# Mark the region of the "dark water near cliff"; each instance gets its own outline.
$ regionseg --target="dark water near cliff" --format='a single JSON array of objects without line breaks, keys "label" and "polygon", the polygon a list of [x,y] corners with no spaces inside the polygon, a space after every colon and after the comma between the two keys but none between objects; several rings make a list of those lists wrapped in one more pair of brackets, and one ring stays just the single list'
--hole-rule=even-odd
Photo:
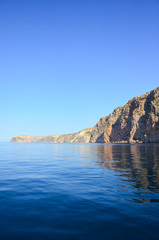
[{"label": "dark water near cliff", "polygon": [[0,143],[0,240],[7,239],[25,240],[26,239],[70,239],[117,239],[126,240],[135,239],[146,240],[159,239],[159,145],[113,145],[91,144],[60,144],[26,143],[22,144],[18,143]]}]

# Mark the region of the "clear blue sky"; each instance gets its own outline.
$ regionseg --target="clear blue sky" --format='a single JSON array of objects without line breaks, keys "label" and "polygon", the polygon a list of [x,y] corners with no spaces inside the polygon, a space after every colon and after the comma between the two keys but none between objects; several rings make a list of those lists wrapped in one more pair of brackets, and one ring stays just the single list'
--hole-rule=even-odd
[{"label": "clear blue sky", "polygon": [[85,128],[94,126],[100,117],[108,115],[116,107],[124,104],[133,97],[151,90],[159,85],[159,0],[95,0],[26,0],[0,0],[0,97],[0,141],[9,141],[11,137],[19,134],[28,135],[44,135],[68,133],[75,132]]}]

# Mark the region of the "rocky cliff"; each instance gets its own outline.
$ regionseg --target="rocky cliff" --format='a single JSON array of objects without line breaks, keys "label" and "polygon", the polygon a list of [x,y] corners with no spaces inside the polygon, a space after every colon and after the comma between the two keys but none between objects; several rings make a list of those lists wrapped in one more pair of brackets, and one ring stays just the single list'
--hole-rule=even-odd
[{"label": "rocky cliff", "polygon": [[110,143],[152,143],[159,142],[159,87],[152,91],[132,99],[124,106],[116,108],[111,114],[105,117],[101,118],[99,122],[93,128],[86,129],[74,134],[58,135],[52,135],[45,137],[18,136],[12,138],[10,142],[71,142]]},{"label": "rocky cliff", "polygon": [[88,128],[86,129],[81,131],[77,133],[61,135],[52,135],[43,137],[29,136],[20,135],[16,136],[11,139],[11,142],[62,142],[60,143],[67,142],[83,142],[88,143],[90,141],[90,137],[92,129],[93,128]]},{"label": "rocky cliff", "polygon": [[100,119],[100,121],[93,127],[92,132],[90,139],[90,142],[111,143],[109,142],[120,143],[140,143],[159,142],[159,87],[150,92],[134,98],[129,101],[125,106],[119,107],[113,111],[114,112],[107,116]]}]

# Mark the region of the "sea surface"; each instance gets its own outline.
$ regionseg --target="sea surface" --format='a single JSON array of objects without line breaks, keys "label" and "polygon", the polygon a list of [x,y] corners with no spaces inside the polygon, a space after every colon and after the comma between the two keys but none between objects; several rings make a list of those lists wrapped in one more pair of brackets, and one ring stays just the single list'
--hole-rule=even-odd
[{"label": "sea surface", "polygon": [[54,239],[83,240],[87,239],[110,240],[159,240],[159,145],[119,145],[62,143],[0,143],[0,240],[6,239],[13,240],[29,240]]}]

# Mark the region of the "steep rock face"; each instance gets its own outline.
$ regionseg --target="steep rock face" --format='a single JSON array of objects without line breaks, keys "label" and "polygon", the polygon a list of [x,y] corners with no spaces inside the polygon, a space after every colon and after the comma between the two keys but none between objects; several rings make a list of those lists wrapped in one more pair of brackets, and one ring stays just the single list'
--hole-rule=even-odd
[{"label": "steep rock face", "polygon": [[111,114],[105,117],[101,118],[99,122],[92,128],[85,129],[77,133],[61,135],[52,135],[44,137],[20,136],[13,137],[10,142],[82,142],[89,143],[87,142],[96,143],[149,143],[159,142],[159,87],[152,91],[132,99],[124,106],[116,108]]},{"label": "steep rock face", "polygon": [[60,143],[67,142],[84,142],[86,143],[90,141],[90,137],[92,129],[91,128],[87,128],[77,133],[61,135],[52,135],[44,137],[43,137],[25,136],[21,135],[13,137],[11,140],[11,142],[62,142]]},{"label": "steep rock face", "polygon": [[159,142],[159,87],[150,92],[134,98],[129,101],[125,106],[119,107],[112,113],[108,116],[101,118],[99,122],[96,124],[92,130],[92,133],[90,138],[90,142],[99,142],[104,143],[117,142],[130,143],[141,142],[145,143],[152,142]]}]

